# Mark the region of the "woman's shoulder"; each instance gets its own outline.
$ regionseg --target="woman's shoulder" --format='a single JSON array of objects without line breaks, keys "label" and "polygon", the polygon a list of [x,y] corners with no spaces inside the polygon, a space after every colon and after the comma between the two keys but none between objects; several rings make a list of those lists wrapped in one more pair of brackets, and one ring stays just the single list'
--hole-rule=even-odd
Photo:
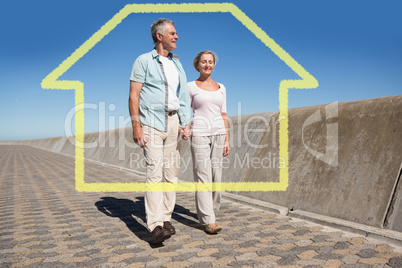
[{"label": "woman's shoulder", "polygon": [[219,86],[219,89],[224,92],[226,92],[226,86],[225,88],[224,84],[218,82]]},{"label": "woman's shoulder", "polygon": [[195,88],[196,86],[195,81],[191,81],[187,83],[188,88]]},{"label": "woman's shoulder", "polygon": [[191,96],[194,95],[195,95],[195,91],[197,90],[197,85],[196,87],[195,81],[192,81],[187,83],[188,90]]}]

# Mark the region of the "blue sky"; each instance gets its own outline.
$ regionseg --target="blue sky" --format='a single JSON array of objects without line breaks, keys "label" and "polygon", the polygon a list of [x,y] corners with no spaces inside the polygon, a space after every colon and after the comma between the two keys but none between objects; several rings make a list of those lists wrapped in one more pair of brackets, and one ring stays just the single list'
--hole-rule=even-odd
[{"label": "blue sky", "polygon": [[[212,78],[227,87],[228,115],[257,113],[278,110],[278,90],[280,81],[284,79],[299,79],[296,74],[238,21],[227,13],[173,14],[131,14],[62,76],[62,80],[78,80],[84,82],[86,107],[85,112],[85,133],[130,126],[128,111],[129,76],[133,62],[138,55],[150,51],[153,46],[150,34],[150,24],[157,18],[166,17],[175,21],[179,37],[178,49],[173,52],[179,55],[190,82],[199,76],[192,66],[193,57],[200,51],[207,49],[215,51],[220,59]],[[233,2],[301,65],[319,81],[319,87],[315,89],[294,89],[289,91],[289,108],[366,99],[402,94],[402,20],[400,14],[402,3],[398,1],[307,1],[293,0],[271,1],[240,0]],[[196,1],[33,1],[3,1],[0,11],[1,38],[0,47],[0,140],[34,139],[67,135],[73,122],[74,90],[45,90],[41,88],[41,81],[115,14],[128,3],[192,3]]]}]

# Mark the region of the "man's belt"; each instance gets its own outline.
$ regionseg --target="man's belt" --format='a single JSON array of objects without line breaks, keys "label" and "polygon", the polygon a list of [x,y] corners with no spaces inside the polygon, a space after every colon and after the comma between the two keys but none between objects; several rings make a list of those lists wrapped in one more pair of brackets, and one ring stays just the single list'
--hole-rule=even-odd
[{"label": "man's belt", "polygon": [[170,110],[172,111],[168,111],[168,116],[171,116],[176,114],[177,112],[177,110]]}]

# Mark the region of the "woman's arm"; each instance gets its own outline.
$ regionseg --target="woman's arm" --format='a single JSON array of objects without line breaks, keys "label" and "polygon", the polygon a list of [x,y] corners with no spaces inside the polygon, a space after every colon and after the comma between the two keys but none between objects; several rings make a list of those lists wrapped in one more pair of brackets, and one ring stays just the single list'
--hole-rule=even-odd
[{"label": "woman's arm", "polygon": [[226,131],[225,141],[224,145],[224,149],[223,156],[227,156],[228,155],[230,151],[229,138],[229,129],[227,113],[223,113],[221,114],[223,118]]}]

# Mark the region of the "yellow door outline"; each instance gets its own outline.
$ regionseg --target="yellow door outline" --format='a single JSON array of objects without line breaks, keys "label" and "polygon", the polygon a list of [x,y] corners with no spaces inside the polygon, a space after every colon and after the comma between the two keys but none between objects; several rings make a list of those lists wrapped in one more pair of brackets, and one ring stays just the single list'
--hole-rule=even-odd
[{"label": "yellow door outline", "polygon": [[[44,78],[41,85],[43,89],[75,90],[75,127],[76,131],[75,138],[75,176],[76,190],[83,192],[132,192],[155,191],[244,191],[285,191],[288,186],[288,170],[289,166],[288,159],[288,92],[290,88],[301,89],[314,88],[318,87],[318,81],[310,74],[271,38],[244,13],[235,5],[231,3],[184,3],[182,4],[128,4],[116,14],[56,68]],[[281,80],[279,89],[279,158],[284,160],[285,164],[280,166],[279,182],[239,182],[200,184],[192,182],[184,182],[175,184],[163,183],[151,185],[144,183],[85,183],[84,178],[84,111],[82,107],[84,103],[84,85],[81,81],[57,80],[62,75],[129,15],[133,13],[212,13],[230,13],[261,41],[290,68],[300,76],[300,80]]]}]

